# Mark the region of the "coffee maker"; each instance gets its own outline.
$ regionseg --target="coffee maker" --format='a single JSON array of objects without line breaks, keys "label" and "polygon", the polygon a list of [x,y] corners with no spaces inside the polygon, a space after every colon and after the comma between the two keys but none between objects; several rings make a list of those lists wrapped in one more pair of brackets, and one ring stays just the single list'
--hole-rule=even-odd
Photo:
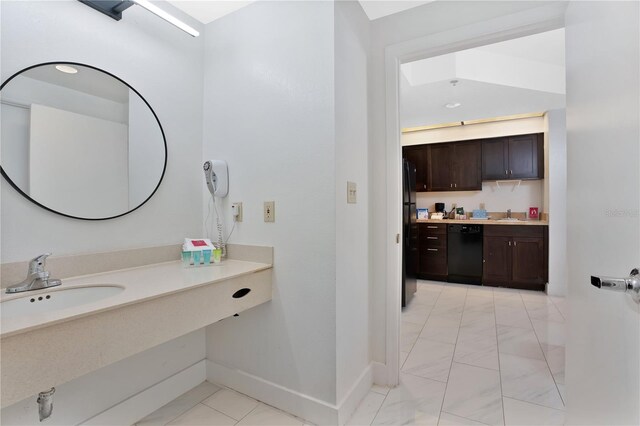
[{"label": "coffee maker", "polygon": [[435,203],[435,212],[438,213],[446,213],[445,207],[445,203]]}]

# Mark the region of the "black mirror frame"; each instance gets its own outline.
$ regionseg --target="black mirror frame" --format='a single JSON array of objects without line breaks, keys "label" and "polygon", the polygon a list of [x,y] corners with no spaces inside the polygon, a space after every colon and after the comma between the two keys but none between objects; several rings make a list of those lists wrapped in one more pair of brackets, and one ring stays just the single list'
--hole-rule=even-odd
[{"label": "black mirror frame", "polygon": [[66,217],[79,220],[96,221],[106,220],[118,218],[131,213],[140,208],[154,196],[163,180],[167,166],[168,153],[166,137],[164,130],[156,113],[144,97],[134,88],[125,81],[117,76],[100,68],[82,63],[65,61],[54,61],[36,64],[23,69],[15,73],[0,85],[0,91],[13,79],[24,72],[37,67],[49,65],[63,65],[80,66],[92,69],[108,75],[124,84],[141,98],[153,115],[158,125],[162,135],[165,155],[162,173],[157,185],[148,197],[136,207],[121,214],[113,216],[101,218],[87,218],[70,215],[52,209],[36,201],[19,188],[12,180],[0,164],[0,173],[9,184],[20,194],[28,200],[38,206],[50,212]]}]

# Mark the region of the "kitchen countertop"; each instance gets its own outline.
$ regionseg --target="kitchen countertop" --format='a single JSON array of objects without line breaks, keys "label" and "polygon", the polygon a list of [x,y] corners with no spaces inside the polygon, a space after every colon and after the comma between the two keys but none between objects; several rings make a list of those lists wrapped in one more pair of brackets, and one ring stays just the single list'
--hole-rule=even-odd
[{"label": "kitchen countertop", "polygon": [[548,226],[549,222],[542,220],[529,220],[509,221],[489,219],[485,220],[459,219],[444,219],[440,220],[436,219],[418,219],[417,223],[449,224],[468,224],[491,225],[513,225],[536,226]]},{"label": "kitchen countertop", "polygon": [[228,259],[218,264],[206,266],[185,268],[180,261],[174,261],[63,279],[61,286],[41,290],[10,294],[3,293],[0,297],[0,302],[43,294],[52,294],[56,291],[73,288],[101,285],[114,285],[124,287],[123,291],[117,294],[94,302],[81,304],[66,309],[54,310],[38,314],[3,319],[0,329],[0,337],[5,338],[10,336],[110,310],[199,287],[254,273],[272,268],[271,264]]}]

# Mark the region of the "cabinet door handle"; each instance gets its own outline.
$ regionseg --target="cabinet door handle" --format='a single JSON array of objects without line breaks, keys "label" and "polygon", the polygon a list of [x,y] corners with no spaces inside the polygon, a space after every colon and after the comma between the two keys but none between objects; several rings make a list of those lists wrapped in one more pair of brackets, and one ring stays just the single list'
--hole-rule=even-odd
[{"label": "cabinet door handle", "polygon": [[438,227],[436,226],[427,226],[428,229],[438,229]]},{"label": "cabinet door handle", "polygon": [[450,187],[453,187],[453,184],[450,184]]},{"label": "cabinet door handle", "polygon": [[438,239],[438,237],[432,236],[428,236],[427,239],[436,240]]},{"label": "cabinet door handle", "polygon": [[505,170],[505,175],[508,175],[508,170]]},{"label": "cabinet door handle", "polygon": [[454,184],[454,187],[457,188],[457,184]]},{"label": "cabinet door handle", "polygon": [[429,251],[433,251],[437,252],[439,250],[437,249],[430,248],[426,249]]},{"label": "cabinet door handle", "polygon": [[510,169],[510,175],[514,174],[513,173],[512,169],[511,171]]},{"label": "cabinet door handle", "polygon": [[509,240],[508,245],[511,246],[512,244],[511,240],[510,242]]},{"label": "cabinet door handle", "polygon": [[514,246],[517,246],[517,241],[514,241]]}]

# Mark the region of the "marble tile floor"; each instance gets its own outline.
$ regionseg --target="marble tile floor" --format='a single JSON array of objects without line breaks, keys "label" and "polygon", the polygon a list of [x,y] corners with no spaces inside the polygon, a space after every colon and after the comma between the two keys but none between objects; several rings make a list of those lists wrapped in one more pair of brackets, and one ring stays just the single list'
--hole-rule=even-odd
[{"label": "marble tile floor", "polygon": [[206,381],[137,422],[135,426],[175,426],[198,425],[217,426],[230,425],[247,426],[251,425],[294,426],[303,426],[307,422],[234,391]]},{"label": "marble tile floor", "polygon": [[[531,425],[562,425],[564,421],[564,358],[566,305],[564,299],[534,292],[423,281],[418,281],[418,290],[410,304],[402,313],[401,346],[401,385],[392,389],[374,385],[349,420],[348,425]],[[206,382],[198,386],[138,422],[135,426],[170,425],[304,425],[308,422],[229,389]]]},{"label": "marble tile floor", "polygon": [[552,297],[539,292],[422,281],[418,281],[418,292],[402,313],[401,346],[401,385],[393,389],[374,386],[349,421],[348,425],[403,425],[407,424],[452,425],[562,425],[564,421],[564,357],[566,304],[563,298]]}]

